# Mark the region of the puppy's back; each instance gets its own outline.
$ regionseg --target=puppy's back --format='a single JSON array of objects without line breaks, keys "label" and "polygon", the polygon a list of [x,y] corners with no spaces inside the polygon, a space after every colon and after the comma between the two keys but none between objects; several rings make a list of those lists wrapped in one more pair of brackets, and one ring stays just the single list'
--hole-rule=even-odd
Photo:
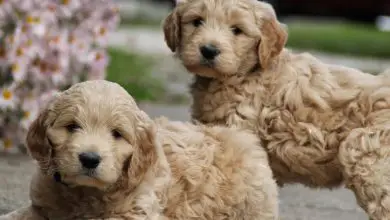
[{"label": "puppy's back", "polygon": [[170,122],[165,119],[158,119],[158,138],[163,147],[172,171],[173,181],[168,197],[168,206],[165,214],[171,219],[188,219],[188,215],[198,219],[277,219],[278,208],[277,197],[277,187],[268,164],[267,154],[260,145],[257,137],[248,131],[216,126],[215,127],[178,122]]}]

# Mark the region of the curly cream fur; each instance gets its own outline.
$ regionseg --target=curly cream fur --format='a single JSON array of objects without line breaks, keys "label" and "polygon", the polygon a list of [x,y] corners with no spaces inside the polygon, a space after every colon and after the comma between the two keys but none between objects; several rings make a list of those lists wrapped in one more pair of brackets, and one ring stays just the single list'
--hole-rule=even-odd
[{"label": "curly cream fur", "polygon": [[[252,130],[258,134],[269,155],[271,167],[279,185],[290,183],[302,183],[311,187],[336,187],[345,182],[347,187],[354,191],[359,204],[373,220],[390,219],[390,155],[390,81],[386,74],[375,76],[350,68],[326,64],[307,53],[295,54],[284,48],[287,38],[287,32],[278,21],[271,6],[265,2],[250,0],[191,0],[179,4],[164,21],[164,30],[167,44],[176,54],[186,68],[195,75],[191,90],[193,98],[192,115],[195,120],[207,124],[214,124],[240,127]],[[199,49],[204,44],[214,44],[221,52],[212,63],[205,64]],[[243,32],[236,35],[232,30],[238,26]],[[203,22],[198,26],[192,25],[195,18]]]},{"label": "curly cream fur", "polygon": [[[77,84],[53,99],[30,128],[27,139],[29,149],[32,156],[38,162],[39,167],[31,183],[31,206],[16,211],[0,218],[4,220],[14,219],[45,220],[104,219],[113,220],[126,219],[130,220],[151,219],[191,219],[274,220],[278,218],[277,186],[268,163],[268,155],[259,145],[257,137],[250,132],[218,126],[209,126],[178,122],[171,122],[164,118],[152,120],[138,108],[132,97],[119,85],[105,81],[89,81]],[[93,173],[85,173],[78,159],[79,153],[92,150],[100,154],[103,160]],[[54,180],[53,176],[54,172],[59,172],[65,185]],[[81,127],[76,129],[67,129],[68,123],[77,123]],[[112,130],[120,131],[121,137],[113,137]]]}]

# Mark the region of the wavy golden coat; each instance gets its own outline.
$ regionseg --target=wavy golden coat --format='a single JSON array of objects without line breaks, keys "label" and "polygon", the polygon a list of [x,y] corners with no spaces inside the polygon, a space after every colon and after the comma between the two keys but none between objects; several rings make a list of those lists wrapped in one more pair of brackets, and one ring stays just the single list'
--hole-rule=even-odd
[{"label": "wavy golden coat", "polygon": [[[268,153],[271,167],[279,185],[287,183],[302,183],[311,187],[335,187],[345,183],[347,187],[353,190],[360,205],[373,220],[390,219],[390,80],[385,74],[374,76],[355,69],[323,63],[308,53],[295,54],[284,48],[287,40],[287,32],[284,26],[279,23],[272,7],[264,2],[252,0],[191,0],[180,3],[164,21],[164,30],[166,43],[190,72],[195,74],[191,90],[193,98],[192,115],[193,119],[205,124],[235,126],[252,130],[257,133]],[[209,51],[203,52],[206,44]]]},{"label": "wavy golden coat", "polygon": [[[39,166],[31,184],[31,206],[16,211],[0,218],[2,220],[76,220],[80,219],[101,220],[168,220],[207,219],[224,220],[276,220],[278,216],[277,186],[268,163],[268,155],[259,145],[257,137],[250,132],[227,127],[198,125],[180,122],[171,122],[164,118],[153,120],[140,110],[131,96],[121,87],[114,83],[96,80],[77,84],[53,99],[30,128],[27,139],[29,151]],[[85,157],[79,157],[86,152],[95,156],[93,161],[85,164]],[[95,159],[98,154],[101,160]]]}]

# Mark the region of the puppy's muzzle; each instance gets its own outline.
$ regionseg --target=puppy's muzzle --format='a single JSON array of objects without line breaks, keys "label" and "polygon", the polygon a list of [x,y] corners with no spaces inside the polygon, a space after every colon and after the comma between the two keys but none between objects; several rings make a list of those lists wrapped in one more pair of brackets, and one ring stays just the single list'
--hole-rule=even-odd
[{"label": "puppy's muzzle", "polygon": [[208,61],[212,61],[220,54],[220,50],[215,46],[211,44],[208,44],[200,47],[200,51],[204,59]]},{"label": "puppy's muzzle", "polygon": [[83,167],[87,169],[94,169],[98,167],[101,161],[101,159],[100,155],[94,152],[84,152],[80,154],[79,155],[79,160]]}]

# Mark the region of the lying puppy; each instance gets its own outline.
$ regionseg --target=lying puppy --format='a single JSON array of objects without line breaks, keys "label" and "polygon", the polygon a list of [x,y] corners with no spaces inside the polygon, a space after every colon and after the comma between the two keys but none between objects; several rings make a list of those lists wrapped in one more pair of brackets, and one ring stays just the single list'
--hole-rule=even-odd
[{"label": "lying puppy", "polygon": [[302,183],[311,187],[335,187],[345,182],[347,186],[355,192],[358,202],[367,212],[372,219],[390,219],[390,81],[386,75],[375,76],[345,67],[325,64],[308,54],[295,54],[284,48],[287,38],[287,34],[283,26],[278,22],[272,7],[265,2],[252,0],[192,0],[181,2],[165,20],[163,25],[166,43],[189,71],[196,75],[191,88],[193,99],[192,113],[193,119],[202,123],[235,126],[251,129],[258,134],[269,155],[271,167],[279,185],[287,183]]},{"label": "lying puppy", "polygon": [[257,137],[248,132],[221,127],[210,127],[178,122],[170,122],[163,118],[154,121],[138,108],[132,97],[121,87],[114,83],[99,80],[80,83],[75,85],[52,100],[29,130],[27,140],[30,153],[39,164],[39,168],[31,183],[31,206],[14,212],[0,218],[5,219],[51,220],[80,219],[210,219],[273,220],[278,218],[277,187],[268,164],[267,155],[258,145]]}]

